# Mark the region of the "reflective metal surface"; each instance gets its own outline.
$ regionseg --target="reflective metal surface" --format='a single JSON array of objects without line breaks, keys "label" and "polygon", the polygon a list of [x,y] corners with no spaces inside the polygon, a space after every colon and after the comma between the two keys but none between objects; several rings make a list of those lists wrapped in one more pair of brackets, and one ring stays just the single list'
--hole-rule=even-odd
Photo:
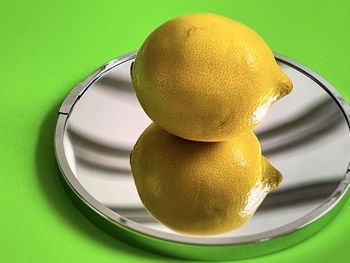
[{"label": "reflective metal surface", "polygon": [[[314,233],[327,221],[325,215],[344,197],[349,185],[348,167],[350,159],[350,135],[348,119],[349,111],[347,105],[331,86],[313,72],[282,56],[276,56],[281,66],[293,81],[294,89],[290,95],[279,101],[272,107],[264,121],[256,130],[264,153],[275,167],[282,172],[284,179],[280,187],[266,198],[250,221],[237,230],[217,236],[203,237],[185,235],[174,232],[154,220],[144,208],[138,196],[130,170],[129,154],[138,137],[151,121],[140,106],[132,89],[129,73],[135,52],[111,62],[97,71],[76,87],[67,98],[61,108],[56,133],[56,151],[59,164],[63,173],[63,179],[74,199],[93,220],[103,228],[123,239],[156,251],[174,256],[201,259],[221,259],[242,258],[264,254],[289,246]],[[195,253],[190,253],[194,246],[199,250]],[[312,223],[316,224],[313,229],[309,227]],[[298,231],[297,237],[291,234]],[[309,229],[301,233],[302,228]]]}]

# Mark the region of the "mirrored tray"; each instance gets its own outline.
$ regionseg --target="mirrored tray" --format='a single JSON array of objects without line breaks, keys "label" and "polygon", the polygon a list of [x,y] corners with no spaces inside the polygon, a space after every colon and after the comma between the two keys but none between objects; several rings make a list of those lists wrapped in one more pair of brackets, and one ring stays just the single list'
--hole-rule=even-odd
[{"label": "mirrored tray", "polygon": [[56,131],[55,144],[56,155],[62,174],[62,178],[68,192],[76,204],[90,219],[107,232],[133,245],[167,255],[190,259],[213,260],[238,259],[266,254],[291,246],[317,232],[332,218],[344,202],[349,185],[350,174],[349,169],[350,153],[349,106],[329,83],[307,68],[281,55],[274,55],[279,64],[293,81],[294,89],[290,95],[277,102],[270,110],[264,121],[255,131],[262,145],[263,154],[268,157],[272,164],[281,171],[284,177],[282,185],[274,193],[269,194],[250,221],[237,230],[220,235],[207,237],[193,236],[176,233],[156,221],[144,208],[138,196],[130,170],[129,159],[130,152],[138,137],[151,121],[143,111],[137,100],[132,88],[130,77],[130,66],[136,55],[136,51],[108,62],[73,89],[60,108]]}]

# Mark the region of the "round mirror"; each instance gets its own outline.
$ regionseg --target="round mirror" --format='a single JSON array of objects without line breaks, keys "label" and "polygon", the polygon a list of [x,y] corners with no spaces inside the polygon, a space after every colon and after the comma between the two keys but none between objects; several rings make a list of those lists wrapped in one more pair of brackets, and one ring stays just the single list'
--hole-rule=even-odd
[{"label": "round mirror", "polygon": [[156,221],[142,205],[133,181],[129,161],[131,149],[139,136],[151,121],[144,112],[137,100],[131,84],[130,75],[130,67],[135,57],[135,52],[113,60],[98,70],[77,86],[65,100],[60,110],[56,133],[56,154],[67,189],[78,206],[98,225],[110,233],[132,244],[161,253],[186,258],[212,260],[236,259],[261,255],[285,248],[298,242],[316,232],[334,215],[345,199],[345,195],[349,185],[350,137],[349,122],[349,107],[336,91],[323,79],[308,69],[285,57],[276,55],[277,62],[294,82],[294,90],[290,95],[277,102],[270,110],[262,124],[255,131],[262,146],[263,153],[283,175],[283,182],[277,190],[268,195],[253,217],[247,223],[237,230],[220,235],[207,237],[185,235],[174,232]]}]

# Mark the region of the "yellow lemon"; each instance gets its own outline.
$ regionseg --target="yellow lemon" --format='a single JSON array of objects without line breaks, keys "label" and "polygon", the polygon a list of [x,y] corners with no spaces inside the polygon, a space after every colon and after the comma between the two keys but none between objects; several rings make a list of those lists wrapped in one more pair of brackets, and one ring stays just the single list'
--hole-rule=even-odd
[{"label": "yellow lemon", "polygon": [[186,139],[200,141],[223,141],[245,130],[252,130],[264,117],[272,103],[290,92],[292,88],[292,83],[276,62],[271,50],[259,35],[241,23],[213,14],[190,14],[169,21],[157,28],[145,41],[139,51],[131,71],[133,86],[139,101],[143,108],[150,118],[162,128],[168,132]]},{"label": "yellow lemon", "polygon": [[155,124],[151,124],[142,134],[135,145],[131,157],[131,166],[134,179],[139,195],[145,207],[156,219],[173,230],[187,234],[202,235],[210,235],[222,233],[239,227],[251,217],[268,192],[277,187],[282,179],[281,174],[262,156],[259,142],[253,132],[246,132],[225,142],[206,143],[186,140],[168,133]]}]

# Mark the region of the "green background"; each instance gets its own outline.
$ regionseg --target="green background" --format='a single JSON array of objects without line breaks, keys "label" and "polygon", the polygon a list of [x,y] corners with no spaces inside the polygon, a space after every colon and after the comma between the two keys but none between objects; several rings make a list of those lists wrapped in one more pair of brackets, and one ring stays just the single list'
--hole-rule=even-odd
[{"label": "green background", "polygon": [[[104,1],[62,1],[58,4],[53,1],[33,1],[21,2],[0,0],[0,75],[1,79],[0,94],[0,198],[1,202],[0,223],[0,262],[163,262],[175,260],[149,253],[125,244],[104,233],[87,220],[74,206],[62,188],[53,150],[53,135],[59,105],[70,90],[88,74],[101,65],[119,55],[137,49],[148,34],[161,23],[177,15],[194,12],[211,12],[227,16],[247,24],[263,36],[273,50],[296,60],[316,71],[336,87],[349,102],[350,98],[350,38],[349,34],[350,16],[350,4],[345,1],[252,1]],[[298,245],[284,251],[267,256],[249,260],[244,262],[322,262],[348,262],[350,234],[350,201],[331,223],[317,235]]]}]

